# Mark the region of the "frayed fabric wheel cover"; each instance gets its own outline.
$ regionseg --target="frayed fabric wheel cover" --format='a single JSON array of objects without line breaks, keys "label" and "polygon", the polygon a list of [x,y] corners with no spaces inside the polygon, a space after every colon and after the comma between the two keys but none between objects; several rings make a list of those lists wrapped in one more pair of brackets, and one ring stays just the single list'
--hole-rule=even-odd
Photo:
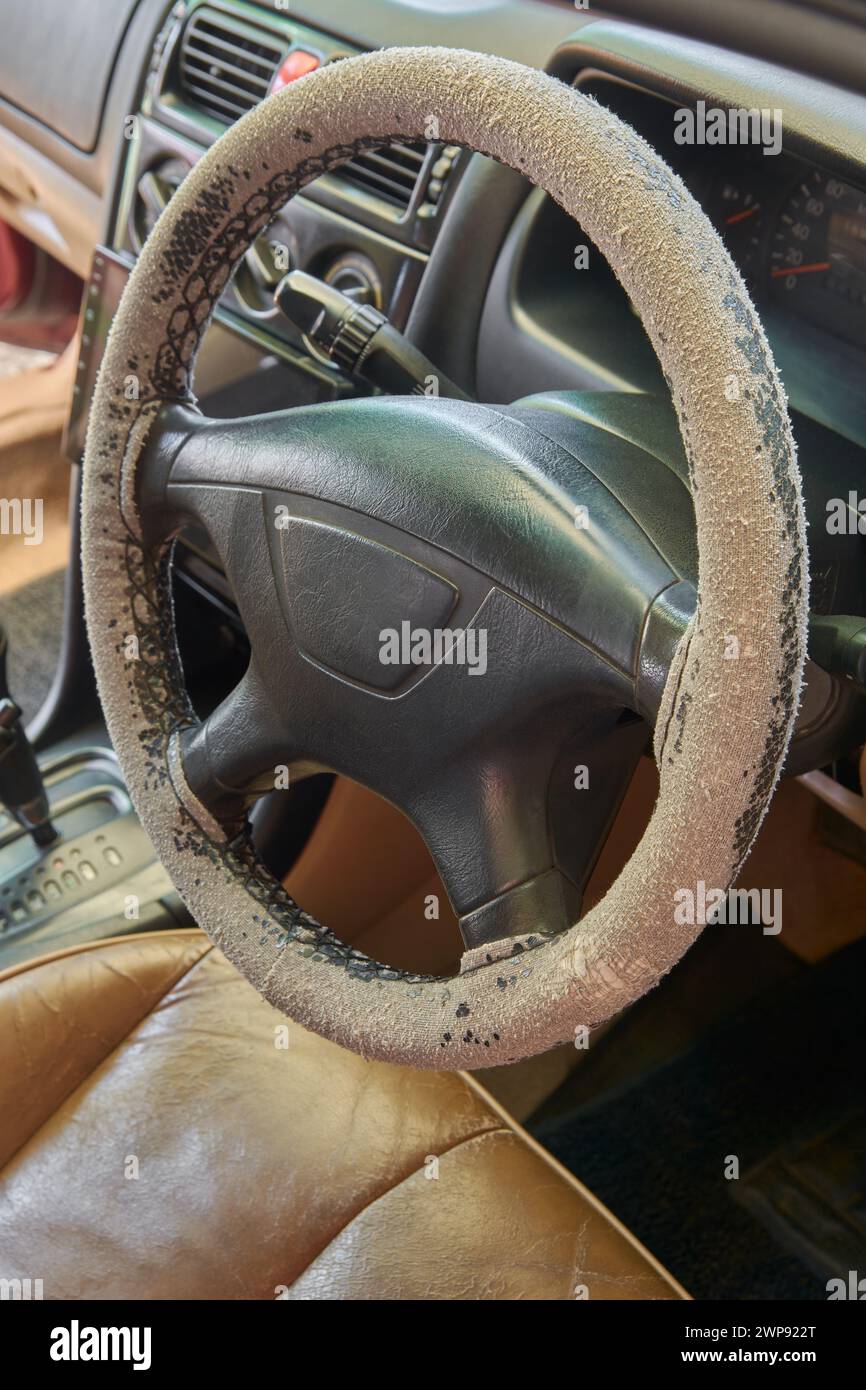
[{"label": "frayed fabric wheel cover", "polygon": [[[108,727],[141,820],[193,916],[264,996],[294,1020],[364,1055],[429,1068],[479,1067],[512,1061],[570,1039],[581,1025],[593,1026],[645,993],[676,963],[702,928],[675,921],[676,891],[698,885],[729,887],[746,858],[777,781],[797,711],[805,654],[808,571],[801,487],[785,399],[766,339],[740,275],[701,209],[663,160],[627,126],[586,96],[534,70],[477,54],[441,49],[385,50],[325,68],[271,97],[226,132],[189,174],[142,251],[115,319],[95,395],[84,466],[83,561],[88,631]],[[177,730],[195,720],[184,690],[174,642],[167,553],[153,553],[142,543],[135,503],[136,461],[161,400],[192,400],[192,370],[202,334],[231,272],[251,242],[297,189],[364,147],[427,136],[432,128],[439,139],[481,151],[523,172],[574,216],[607,258],[641,316],[669,382],[687,451],[696,509],[700,564],[700,607],[670,673],[655,736],[661,792],[643,841],[603,901],[568,932],[525,947],[499,943],[499,958],[473,956],[455,978],[437,979],[390,969],[347,947],[294,903],[247,846],[229,845],[186,787],[174,744]],[[138,401],[126,399],[130,374],[142,383]],[[130,635],[138,637],[140,660],[128,661]],[[728,660],[734,635],[740,657]]]}]

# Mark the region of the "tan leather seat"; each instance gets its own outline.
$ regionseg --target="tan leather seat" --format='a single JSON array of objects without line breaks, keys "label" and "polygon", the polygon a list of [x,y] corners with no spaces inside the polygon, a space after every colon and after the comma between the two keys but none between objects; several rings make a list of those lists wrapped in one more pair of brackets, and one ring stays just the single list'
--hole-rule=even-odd
[{"label": "tan leather seat", "polygon": [[584,1285],[592,1298],[677,1298],[684,1293],[592,1196],[510,1124],[468,1077],[418,1072],[363,1060],[291,1024],[261,999],[199,931],[179,931],[111,941],[40,959],[0,977],[0,1278],[42,1278],[45,1298],[308,1299],[573,1299]]}]

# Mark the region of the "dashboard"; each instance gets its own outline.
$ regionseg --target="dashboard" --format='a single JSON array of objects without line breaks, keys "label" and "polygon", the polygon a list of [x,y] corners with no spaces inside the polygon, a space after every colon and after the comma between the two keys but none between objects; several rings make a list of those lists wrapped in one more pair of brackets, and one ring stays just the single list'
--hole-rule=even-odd
[{"label": "dashboard", "polygon": [[[641,328],[600,254],[578,284],[574,274],[574,227],[543,194],[498,172],[487,196],[477,195],[476,219],[484,217],[492,255],[457,263],[452,237],[439,237],[453,202],[470,203],[481,158],[431,140],[378,150],[317,181],[287,206],[240,266],[218,311],[218,327],[281,365],[269,387],[255,360],[212,331],[200,376],[208,409],[237,408],[237,393],[217,402],[231,358],[254,366],[253,409],[350,394],[358,388],[320,359],[273,305],[273,289],[287,269],[300,268],[373,305],[428,349],[448,334],[477,339],[477,349],[439,365],[468,389],[496,403],[542,389],[664,390],[658,367]],[[860,382],[866,365],[866,119],[863,100],[853,104],[842,129],[829,88],[807,83],[802,109],[790,102],[790,76],[752,59],[740,62],[730,91],[718,50],[683,39],[667,45],[634,26],[589,18],[554,52],[547,66],[622,116],[660,150],[683,178],[722,234],[758,302],[794,408],[852,442],[866,446]],[[290,73],[362,52],[363,45],[299,19],[296,10],[271,9],[241,0],[181,0],[171,11],[152,48],[134,134],[123,152],[107,245],[132,260],[172,192],[209,143]],[[733,100],[779,124],[771,144],[732,142],[706,115],[731,113]],[[422,287],[436,279],[453,304],[437,330],[435,305]],[[688,143],[680,143],[682,112],[696,110],[707,127]],[[832,115],[823,125],[816,115],[823,101]],[[635,63],[635,32],[646,38]],[[483,300],[467,275],[480,276]]]},{"label": "dashboard", "polygon": [[[640,23],[647,6],[628,0],[619,8],[637,23],[554,0],[278,0],[122,0],[105,28],[88,0],[74,0],[57,16],[50,33],[12,0],[0,0],[0,18],[13,27],[21,71],[0,71],[0,214],[85,275],[97,241],[132,261],[169,196],[210,142],[281,80],[383,43],[448,42],[529,61],[596,97],[640,131],[682,175],[726,240],[757,301],[794,408],[853,442],[866,445],[860,385],[866,361],[866,100],[849,81],[859,53],[866,57],[866,31],[820,13],[780,26],[777,6],[758,1],[737,19],[737,34],[753,55],[682,35],[690,30],[723,33],[726,18],[669,0],[653,6],[654,29]],[[204,396],[223,392],[236,358],[238,378],[264,354],[288,370],[275,397],[279,404],[353,391],[293,331],[273,305],[273,286],[288,267],[306,270],[382,310],[411,335],[457,382],[495,402],[547,388],[653,391],[664,388],[641,328],[598,254],[579,283],[574,279],[574,229],[545,198],[503,171],[481,174],[481,159],[430,141],[363,156],[293,200],[239,268],[219,310],[218,327],[235,335],[231,346],[214,331],[200,376]],[[678,143],[679,114],[761,110],[779,117],[778,139],[767,154],[752,143],[724,143],[711,122],[692,144]],[[797,34],[804,35],[798,72],[756,55],[791,52]],[[67,57],[70,68],[62,102],[56,85]],[[267,408],[269,395],[256,385],[253,408]],[[474,241],[468,256],[455,244],[468,233]],[[679,32],[664,32],[666,15]]]}]

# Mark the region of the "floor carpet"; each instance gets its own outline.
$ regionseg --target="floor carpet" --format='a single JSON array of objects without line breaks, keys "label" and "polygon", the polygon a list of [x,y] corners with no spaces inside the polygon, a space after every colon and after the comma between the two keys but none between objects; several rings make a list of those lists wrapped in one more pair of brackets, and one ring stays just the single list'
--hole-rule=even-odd
[{"label": "floor carpet", "polygon": [[620,1075],[599,1057],[610,1086],[593,1095],[590,1066],[583,1070],[582,1097],[572,1089],[553,1099],[530,1125],[537,1138],[599,1196],[698,1299],[827,1299],[827,1280],[866,1273],[866,1030],[866,942],[859,941],[812,967],[802,967],[766,987],[679,1054]]}]

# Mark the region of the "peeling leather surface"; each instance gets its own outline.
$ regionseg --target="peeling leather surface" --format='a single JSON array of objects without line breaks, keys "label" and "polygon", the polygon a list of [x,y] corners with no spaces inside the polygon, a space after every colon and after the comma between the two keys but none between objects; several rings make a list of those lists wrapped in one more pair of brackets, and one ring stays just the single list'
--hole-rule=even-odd
[{"label": "peeling leather surface", "polygon": [[673,1296],[670,1287],[651,1267],[638,1265],[628,1241],[590,1209],[563,1201],[563,1183],[512,1132],[501,1128],[466,1140],[440,1157],[438,1178],[428,1178],[420,1168],[359,1214],[290,1288],[290,1300],[423,1300],[430,1297],[430,1265],[442,1271],[433,1297],[454,1300],[666,1299]]},{"label": "peeling leather surface", "polygon": [[[4,1059],[0,1075],[0,1164],[6,1164],[17,1149],[26,1143],[127,1036],[161,1001],[169,989],[211,949],[196,933],[185,939],[170,936],[145,945],[132,938],[124,951],[85,953],[41,967],[38,972],[16,971],[0,983],[0,1055]],[[88,1000],[99,997],[99,1010],[90,1010]]]}]

